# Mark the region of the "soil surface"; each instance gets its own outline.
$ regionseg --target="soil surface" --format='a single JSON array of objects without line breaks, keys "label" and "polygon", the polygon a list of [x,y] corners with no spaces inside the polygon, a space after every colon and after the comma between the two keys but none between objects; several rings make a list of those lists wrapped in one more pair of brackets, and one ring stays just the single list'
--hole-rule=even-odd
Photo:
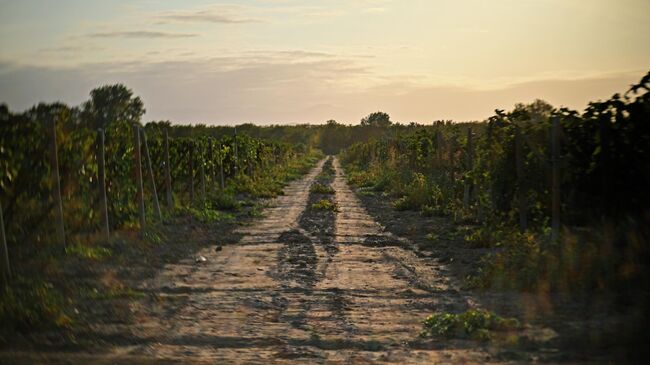
[{"label": "soil surface", "polygon": [[[460,312],[491,303],[525,321],[524,314],[514,303],[509,311],[508,297],[491,297],[464,290],[459,279],[468,269],[453,260],[451,253],[441,248],[437,251],[423,249],[417,223],[409,233],[408,221],[386,221],[385,211],[373,212],[382,224],[365,209],[387,209],[376,202],[362,202],[348,185],[338,160],[323,160],[306,176],[288,185],[284,195],[272,201],[260,218],[230,234],[240,239],[234,244],[225,244],[223,237],[211,237],[213,244],[165,266],[151,278],[139,283],[136,289],[147,294],[145,299],[131,301],[128,319],[117,323],[96,323],[90,335],[101,339],[102,346],[90,349],[57,350],[44,353],[28,352],[5,352],[0,355],[0,363],[30,363],[34,362],[116,364],[166,363],[246,364],[291,363],[365,364],[370,363],[425,364],[440,363],[515,363],[535,361],[589,362],[595,360],[578,357],[559,358],[551,340],[558,335],[551,329],[534,323],[526,326],[521,335],[532,343],[548,341],[548,345],[498,347],[493,344],[469,340],[427,339],[419,337],[423,319],[435,312]],[[317,180],[334,188],[334,194],[310,193],[310,186]],[[313,205],[322,199],[332,199],[339,209],[321,210]],[[333,165],[334,175],[317,175],[329,164]]]}]

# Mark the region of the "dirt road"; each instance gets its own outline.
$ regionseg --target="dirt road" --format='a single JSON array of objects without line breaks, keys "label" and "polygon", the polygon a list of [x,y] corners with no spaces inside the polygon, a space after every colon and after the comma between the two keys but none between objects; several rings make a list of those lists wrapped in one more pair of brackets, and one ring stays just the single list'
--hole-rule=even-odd
[{"label": "dirt road", "polygon": [[138,323],[126,333],[120,328],[115,335],[115,346],[108,356],[118,362],[136,362],[145,358],[214,363],[363,363],[374,362],[419,363],[471,361],[486,361],[490,356],[479,350],[445,348],[417,341],[422,319],[435,310],[463,309],[468,302],[447,280],[442,266],[429,259],[420,259],[410,250],[401,247],[409,244],[406,240],[389,235],[369,216],[345,181],[341,168],[334,160],[335,176],[332,184],[339,207],[333,222],[313,220],[309,227],[301,226],[301,215],[306,214],[309,198],[309,187],[322,167],[323,161],[304,178],[291,184],[264,214],[264,218],[240,230],[244,236],[238,244],[224,246],[219,252],[214,245],[196,255],[206,257],[206,262],[197,263],[194,256],[168,267],[142,289],[155,293],[158,300],[136,309]]},{"label": "dirt road", "polygon": [[387,363],[414,364],[480,362],[491,362],[493,358],[484,347],[467,342],[424,340],[418,338],[422,320],[434,311],[461,311],[471,305],[471,298],[456,287],[445,272],[445,267],[433,258],[419,258],[406,239],[392,235],[370,217],[346,182],[338,161],[334,159],[333,198],[338,204],[338,211],[320,215],[312,209],[309,188],[324,164],[323,160],[305,177],[289,185],[264,213],[264,217],[239,230],[243,237],[237,244],[220,246],[219,242],[176,264],[169,265],[153,279],[141,284],[139,290],[150,293],[150,299],[140,302],[133,310],[134,323],[98,328],[107,344],[105,353],[62,355],[71,362],[118,363],[173,362],[186,363],[342,363]]}]

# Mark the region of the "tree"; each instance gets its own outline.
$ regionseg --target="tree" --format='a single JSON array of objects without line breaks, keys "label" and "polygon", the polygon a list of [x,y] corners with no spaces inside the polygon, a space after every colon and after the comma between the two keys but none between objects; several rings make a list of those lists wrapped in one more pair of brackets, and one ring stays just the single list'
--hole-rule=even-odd
[{"label": "tree", "polygon": [[132,90],[121,84],[108,85],[93,89],[90,93],[90,99],[83,104],[82,109],[82,123],[92,129],[105,128],[112,123],[119,121],[130,123],[138,123],[145,112],[144,104],[138,96],[134,97]]},{"label": "tree", "polygon": [[361,120],[361,126],[367,126],[371,127],[384,128],[389,126],[392,124],[389,114],[380,111],[369,114]]},{"label": "tree", "polygon": [[320,141],[319,146],[321,150],[327,154],[337,154],[343,148],[347,147],[349,144],[349,129],[334,120],[328,120],[324,126],[321,129]]}]

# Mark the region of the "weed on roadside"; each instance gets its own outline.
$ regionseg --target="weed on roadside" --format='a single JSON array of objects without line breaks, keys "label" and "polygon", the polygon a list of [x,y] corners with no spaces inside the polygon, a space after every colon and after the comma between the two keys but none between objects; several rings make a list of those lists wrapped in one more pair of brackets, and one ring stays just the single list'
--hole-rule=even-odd
[{"label": "weed on roadside", "polygon": [[323,184],[317,182],[313,184],[312,184],[310,188],[310,192],[312,193],[323,194],[334,194],[334,190],[331,186]]},{"label": "weed on roadside", "polygon": [[98,260],[108,257],[112,256],[112,251],[109,249],[104,247],[100,247],[81,244],[73,244],[75,245],[70,245],[65,248],[65,252],[69,255],[73,255],[83,259]]},{"label": "weed on roadside", "polygon": [[312,209],[317,210],[326,210],[330,211],[337,212],[339,211],[338,204],[328,199],[322,199],[317,202],[313,204],[312,205]]},{"label": "weed on roadside", "polygon": [[475,309],[470,309],[463,313],[456,314],[450,313],[436,313],[427,317],[423,324],[423,329],[420,334],[421,337],[437,337],[450,338],[473,339],[483,341],[488,341],[494,338],[495,333],[499,333],[511,332],[521,328],[521,325],[517,319],[501,317],[487,310]]}]

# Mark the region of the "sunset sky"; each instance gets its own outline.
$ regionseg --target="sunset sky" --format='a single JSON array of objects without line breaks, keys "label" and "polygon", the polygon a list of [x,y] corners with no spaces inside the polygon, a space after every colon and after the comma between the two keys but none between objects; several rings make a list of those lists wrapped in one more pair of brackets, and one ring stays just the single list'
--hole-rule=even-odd
[{"label": "sunset sky", "polygon": [[143,99],[147,110],[144,120],[169,120],[180,123],[229,124],[247,122],[261,123],[321,123],[329,119],[352,124],[375,110],[387,111],[395,121],[424,123],[439,119],[484,120],[496,109],[510,109],[516,103],[542,98],[555,105],[583,109],[589,100],[603,99],[626,89],[650,69],[650,0],[308,0],[175,1],[0,0],[0,101],[19,112],[40,101],[62,101],[75,106],[88,98],[89,90],[103,84],[124,83]]}]

